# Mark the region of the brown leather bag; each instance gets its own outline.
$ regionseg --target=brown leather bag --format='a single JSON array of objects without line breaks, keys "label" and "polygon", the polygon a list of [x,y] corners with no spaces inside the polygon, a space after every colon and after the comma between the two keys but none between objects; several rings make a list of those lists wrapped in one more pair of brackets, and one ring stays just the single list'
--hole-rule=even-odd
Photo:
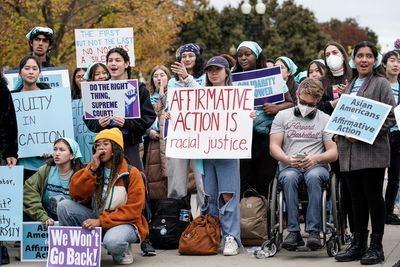
[{"label": "brown leather bag", "polygon": [[210,215],[201,215],[191,222],[190,224],[182,234],[179,243],[179,253],[185,255],[212,255],[217,254],[221,238],[221,234],[220,225],[219,219]]}]

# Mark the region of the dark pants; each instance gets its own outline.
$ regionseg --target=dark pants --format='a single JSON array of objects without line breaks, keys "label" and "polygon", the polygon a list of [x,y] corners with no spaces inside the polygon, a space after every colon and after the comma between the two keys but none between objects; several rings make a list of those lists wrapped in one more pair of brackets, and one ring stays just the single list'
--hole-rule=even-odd
[{"label": "dark pants", "polygon": [[400,131],[395,131],[390,133],[391,157],[390,167],[388,169],[388,181],[385,196],[386,214],[392,214],[394,209],[395,201],[398,193],[400,177]]},{"label": "dark pants", "polygon": [[[335,174],[336,176],[337,182],[340,182],[341,190],[341,198],[340,198],[343,217],[344,226],[350,228],[350,232],[352,233],[354,232],[353,213],[352,211],[351,196],[348,185],[347,181],[345,180],[345,176],[343,172],[340,172],[339,161],[339,160],[336,161],[330,164],[332,170]],[[347,219],[348,221],[348,226],[347,223]]]},{"label": "dark pants", "polygon": [[384,178],[385,168],[372,168],[370,169],[365,169],[347,172],[345,174],[351,195],[354,224],[354,231],[360,233],[365,233],[368,229],[369,216],[371,217],[372,233],[375,234],[384,234],[385,218],[385,203],[382,195]]},{"label": "dark pants", "polygon": [[254,188],[258,192],[268,198],[268,188],[270,181],[272,181],[276,174],[277,162],[275,159],[270,156],[269,149],[269,134],[261,134],[253,131],[252,150],[252,159],[241,159],[240,162],[241,195],[242,196],[243,192],[250,188]]}]

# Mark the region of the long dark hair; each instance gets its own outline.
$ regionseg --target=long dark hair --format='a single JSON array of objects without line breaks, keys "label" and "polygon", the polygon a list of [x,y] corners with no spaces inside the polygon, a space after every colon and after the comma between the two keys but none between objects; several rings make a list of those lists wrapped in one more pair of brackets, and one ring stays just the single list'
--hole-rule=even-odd
[{"label": "long dark hair", "polygon": [[[364,47],[366,47],[370,48],[375,59],[376,61],[378,58],[378,53],[379,53],[376,47],[372,42],[368,41],[362,41],[355,45],[352,56],[354,57],[352,59],[354,60],[357,54],[358,50]],[[374,75],[384,76],[383,75],[382,67],[380,66],[372,69],[373,76]],[[359,74],[357,70],[358,69],[353,69],[353,79],[355,79],[357,78]]]},{"label": "long dark hair", "polygon": [[86,70],[86,68],[76,68],[73,73],[73,74],[71,78],[71,98],[74,99],[80,99],[81,97],[81,89],[79,87],[76,82],[76,76],[78,72],[82,70],[83,71],[85,72]]},{"label": "long dark hair", "polygon": [[329,81],[327,76],[328,68],[321,62],[317,60],[312,60],[314,61],[311,61],[307,68],[307,77],[309,77],[309,74],[310,68],[312,64],[316,64],[318,69],[318,72],[319,70],[321,74],[323,74],[321,78],[319,79],[322,83],[324,90],[325,88],[325,91],[329,84]]},{"label": "long dark hair", "polygon": [[115,53],[116,53],[120,54],[123,59],[125,63],[128,63],[128,67],[126,68],[128,79],[132,78],[131,77],[131,68],[129,62],[130,64],[130,59],[128,54],[125,49],[118,47],[116,47],[109,50],[106,56],[106,61],[107,63],[110,55],[110,54]]},{"label": "long dark hair", "polygon": [[331,85],[335,84],[335,78],[327,64],[326,57],[326,50],[328,46],[335,46],[340,52],[342,54],[343,60],[344,73],[339,82],[340,83],[344,83],[346,79],[347,80],[349,81],[352,77],[352,71],[348,63],[349,59],[348,55],[346,51],[342,45],[336,42],[332,41],[329,41],[325,46],[323,50],[323,58],[327,67],[327,71],[328,70],[326,75]]},{"label": "long dark hair", "polygon": [[90,69],[88,77],[89,77],[88,81],[94,81],[94,78],[96,70],[100,67],[101,67],[106,70],[106,71],[108,75],[108,79],[106,80],[110,79],[110,73],[107,67],[107,66],[102,63],[98,62],[100,63],[95,63]]},{"label": "long dark hair", "polygon": [[30,59],[34,60],[38,66],[39,70],[40,73],[41,71],[41,64],[39,60],[36,56],[32,55],[28,55],[21,59],[21,61],[19,63],[19,73],[20,75],[21,71]]},{"label": "long dark hair", "polygon": [[[107,198],[113,185],[115,181],[118,177],[118,171],[124,159],[124,155],[123,150],[117,143],[111,140],[106,139],[110,141],[112,147],[111,170],[108,184],[104,200]],[[99,213],[103,205],[102,200],[102,196],[104,184],[104,164],[100,164],[99,168],[96,171],[96,187],[94,209],[95,213]]]}]

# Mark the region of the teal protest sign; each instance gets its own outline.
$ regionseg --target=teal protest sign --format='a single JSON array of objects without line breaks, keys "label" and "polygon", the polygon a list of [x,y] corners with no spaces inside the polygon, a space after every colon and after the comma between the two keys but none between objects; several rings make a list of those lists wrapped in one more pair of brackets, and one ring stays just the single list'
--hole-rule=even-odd
[{"label": "teal protest sign", "polygon": [[[48,256],[48,231],[41,222],[23,222],[23,234],[21,244],[21,262],[35,262],[46,261]],[[58,224],[58,222],[55,222],[56,227]]]},{"label": "teal protest sign", "polygon": [[88,164],[92,159],[92,147],[93,143],[96,133],[91,132],[87,127],[83,119],[83,105],[81,99],[77,99],[72,101],[73,124],[74,128],[74,135],[75,139],[79,145],[83,158],[81,160],[84,165]]},{"label": "teal protest sign", "polygon": [[391,109],[392,106],[366,98],[344,94],[341,97],[335,108],[325,129],[325,131],[344,136],[347,136],[373,145],[375,139]]},{"label": "teal protest sign", "polygon": [[21,240],[22,234],[22,225],[23,203],[23,166],[17,166],[9,167],[7,166],[0,166],[0,241],[14,241]]},{"label": "teal protest sign", "polygon": [[[70,88],[70,84],[68,68],[64,67],[52,67],[50,68],[43,68],[40,74],[38,82],[48,84],[50,88],[54,89],[59,88]],[[8,87],[11,91],[15,89],[15,85],[19,76],[17,68],[12,70],[7,70],[3,72],[8,82]]]},{"label": "teal protest sign", "polygon": [[12,93],[13,101],[16,113],[18,128],[18,143],[19,149],[18,153],[20,158],[36,156],[40,156],[44,153],[51,153],[53,150],[53,142],[62,137],[68,137],[73,138],[74,134],[73,129],[71,101],[70,92],[69,88],[58,88],[60,89],[37,90],[29,92]]}]

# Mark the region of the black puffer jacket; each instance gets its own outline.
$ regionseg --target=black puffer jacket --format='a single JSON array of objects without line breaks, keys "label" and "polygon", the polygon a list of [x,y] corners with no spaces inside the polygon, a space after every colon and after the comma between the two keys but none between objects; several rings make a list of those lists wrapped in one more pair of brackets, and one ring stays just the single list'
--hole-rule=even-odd
[{"label": "black puffer jacket", "polygon": [[17,126],[15,111],[13,103],[10,92],[7,86],[7,82],[4,77],[0,73],[0,135],[0,154],[4,160],[8,157],[13,157],[17,158],[18,147],[17,138],[18,133]]}]

